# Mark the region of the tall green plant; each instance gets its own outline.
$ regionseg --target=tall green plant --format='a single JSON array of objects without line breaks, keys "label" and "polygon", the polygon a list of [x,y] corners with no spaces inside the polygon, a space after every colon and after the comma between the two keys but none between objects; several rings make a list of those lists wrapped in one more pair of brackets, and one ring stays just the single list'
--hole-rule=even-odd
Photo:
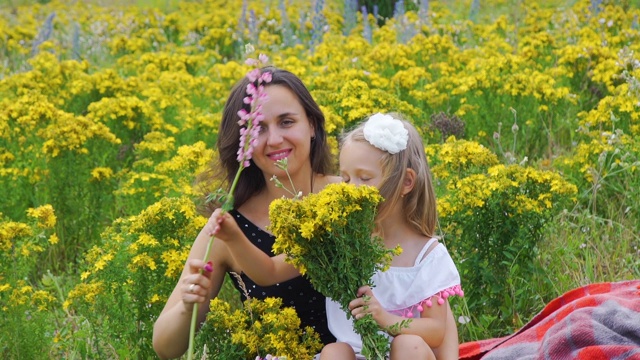
[{"label": "tall green plant", "polygon": [[499,164],[498,157],[487,148],[475,142],[449,138],[444,144],[428,146],[426,150],[437,183],[438,210],[445,241],[458,265],[466,294],[464,306],[468,308],[474,325],[480,328],[477,332],[488,338],[510,332],[539,310],[543,301],[529,285],[541,271],[537,257],[544,227],[562,208],[571,204],[578,189],[559,174],[514,164],[508,166]]},{"label": "tall green plant", "polygon": [[102,235],[102,241],[87,252],[80,282],[69,292],[64,308],[82,315],[91,323],[95,332],[92,341],[97,346],[95,350],[105,352],[110,347],[117,349],[121,356],[128,358],[150,358],[154,356],[151,341],[153,324],[178,280],[189,252],[189,248],[206,219],[196,214],[194,205],[188,197],[176,198],[165,198],[153,204],[134,217],[117,219]]},{"label": "tall green plant", "polygon": [[483,172],[452,180],[447,186],[449,192],[439,199],[439,214],[447,243],[459,265],[470,312],[488,328],[494,329],[496,333],[506,334],[521,326],[525,320],[538,311],[543,302],[527,285],[541,269],[536,259],[539,250],[538,245],[542,238],[544,226],[562,209],[571,204],[577,191],[576,187],[563,179],[559,174],[516,165],[494,165]]},{"label": "tall green plant", "polygon": [[46,205],[36,208],[28,209],[28,222],[14,221],[0,214],[0,357],[10,359],[37,358],[46,353],[54,340],[55,324],[50,321],[49,311],[59,306],[59,302],[51,292],[40,287],[40,279],[34,275],[42,272],[43,256],[49,248],[57,246],[58,239],[54,231],[56,219],[52,205]]}]

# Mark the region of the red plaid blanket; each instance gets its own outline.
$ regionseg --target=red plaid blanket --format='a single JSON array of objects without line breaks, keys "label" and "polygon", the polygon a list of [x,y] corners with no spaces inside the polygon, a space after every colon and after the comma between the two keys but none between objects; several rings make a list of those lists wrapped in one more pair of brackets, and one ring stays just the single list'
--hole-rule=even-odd
[{"label": "red plaid blanket", "polygon": [[574,359],[578,360],[609,359],[640,360],[640,280],[611,283],[603,283],[593,284],[572,290],[553,300],[525,326],[514,334],[500,338],[490,339],[460,344],[460,360],[532,359]]}]

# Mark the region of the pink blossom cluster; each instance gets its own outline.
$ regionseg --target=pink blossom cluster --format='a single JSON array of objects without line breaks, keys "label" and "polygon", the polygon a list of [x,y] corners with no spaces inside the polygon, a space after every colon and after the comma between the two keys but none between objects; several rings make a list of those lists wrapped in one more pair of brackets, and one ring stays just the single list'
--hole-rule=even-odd
[{"label": "pink blossom cluster", "polygon": [[250,111],[242,109],[237,113],[240,118],[238,122],[240,126],[240,142],[237,154],[237,160],[244,167],[248,167],[260,132],[260,123],[264,118],[262,111],[262,105],[267,99],[267,95],[264,90],[266,84],[272,81],[272,74],[269,72],[261,72],[259,66],[268,63],[268,58],[265,54],[260,54],[258,59],[246,59],[245,64],[256,67],[246,75],[249,82],[246,88],[246,97],[242,100],[245,104],[250,105]]}]

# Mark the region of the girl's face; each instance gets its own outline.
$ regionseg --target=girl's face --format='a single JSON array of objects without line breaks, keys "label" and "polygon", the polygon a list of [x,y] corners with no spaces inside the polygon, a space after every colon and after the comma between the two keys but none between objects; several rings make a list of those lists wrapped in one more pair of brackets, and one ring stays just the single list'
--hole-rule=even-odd
[{"label": "girl's face", "polygon": [[345,182],[357,185],[367,185],[379,188],[382,182],[383,176],[381,160],[384,155],[383,151],[374,147],[367,143],[361,142],[348,141],[343,144],[339,157],[340,169],[340,174]]},{"label": "girl's face", "polygon": [[289,173],[293,176],[302,169],[310,169],[310,155],[311,139],[314,135],[314,131],[298,98],[289,88],[279,85],[272,85],[265,88],[268,99],[263,105],[262,112],[265,118],[260,124],[261,128],[259,138],[252,157],[254,162],[263,172],[267,180],[276,174],[281,180],[286,176],[284,171],[277,168],[275,162],[287,157]]}]

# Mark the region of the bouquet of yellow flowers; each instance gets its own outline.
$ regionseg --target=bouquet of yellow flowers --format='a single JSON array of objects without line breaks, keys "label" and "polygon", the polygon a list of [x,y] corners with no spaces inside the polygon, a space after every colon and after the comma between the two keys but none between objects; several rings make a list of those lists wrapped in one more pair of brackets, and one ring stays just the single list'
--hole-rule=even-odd
[{"label": "bouquet of yellow flowers", "polygon": [[[264,359],[294,359],[311,359],[322,347],[319,335],[310,327],[300,329],[300,321],[294,308],[290,307],[282,307],[282,299],[269,297],[263,300],[248,298],[241,308],[235,309],[228,303],[218,298],[212,299],[210,305],[210,310],[205,321],[196,338],[196,348],[201,350],[196,355],[200,359]],[[278,354],[277,358],[267,354]]]},{"label": "bouquet of yellow flowers", "polygon": [[[301,199],[279,199],[272,202],[269,211],[271,225],[270,230],[276,237],[273,252],[286,254],[289,262],[305,275],[319,292],[339,303],[344,311],[351,317],[348,303],[356,298],[358,288],[364,285],[371,285],[371,278],[376,271],[387,269],[397,249],[387,249],[379,237],[373,236],[378,204],[382,199],[376,188],[368,186],[357,186],[345,183],[327,185],[321,192],[309,195]],[[388,339],[380,332],[380,328],[370,314],[354,322],[354,329],[363,339],[363,354],[369,359],[385,359],[389,346]]]}]

